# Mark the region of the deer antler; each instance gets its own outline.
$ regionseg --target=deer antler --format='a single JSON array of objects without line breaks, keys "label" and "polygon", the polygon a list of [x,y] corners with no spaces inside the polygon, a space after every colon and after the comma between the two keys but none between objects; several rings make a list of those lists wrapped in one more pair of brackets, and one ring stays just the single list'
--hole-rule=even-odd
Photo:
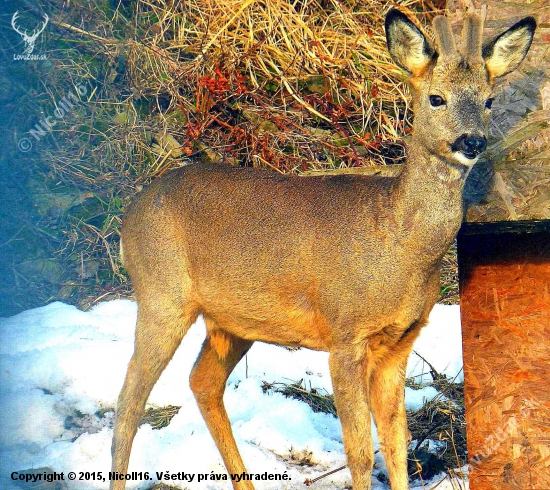
[{"label": "deer antler", "polygon": [[12,28],[19,34],[22,36],[24,36],[26,35],[26,31],[21,32],[18,28],[16,24],[16,21],[19,15],[18,11],[17,11],[13,14],[12,18],[11,23]]},{"label": "deer antler", "polygon": [[457,48],[452,31],[450,22],[448,18],[444,16],[436,16],[433,21],[433,27],[435,35],[438,52],[441,57],[451,57],[457,54]]},{"label": "deer antler", "polygon": [[35,38],[42,33],[48,23],[49,19],[49,16],[46,14],[44,14],[44,22],[41,28],[37,28],[34,30],[33,31],[32,38]]},{"label": "deer antler", "polygon": [[466,16],[462,34],[462,44],[464,57],[473,61],[481,59],[482,38],[483,24],[482,18],[478,14],[471,13]]}]

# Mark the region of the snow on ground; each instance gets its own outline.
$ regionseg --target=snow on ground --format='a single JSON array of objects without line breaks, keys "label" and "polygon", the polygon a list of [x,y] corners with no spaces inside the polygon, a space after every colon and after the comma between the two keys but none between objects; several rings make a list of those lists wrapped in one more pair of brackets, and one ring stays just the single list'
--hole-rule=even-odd
[{"label": "snow on ground", "polygon": [[[60,472],[101,472],[106,476],[110,468],[113,411],[132,352],[137,305],[129,299],[100,303],[88,313],[58,302],[0,320],[0,405],[2,421],[0,435],[0,488],[15,488],[10,478],[12,471],[48,467]],[[293,351],[257,342],[231,375],[224,399],[242,456],[250,473],[288,474],[290,481],[256,482],[257,489],[305,489],[303,482],[345,464],[339,421],[330,415],[315,413],[305,404],[276,393],[263,393],[262,382],[296,381],[304,379],[307,385],[332,392],[326,353],[304,349]],[[193,482],[168,482],[189,489],[231,489],[230,482],[198,481],[198,474],[225,474],[223,463],[201,417],[188,384],[188,377],[205,335],[204,323],[200,318],[189,332],[150,396],[148,406],[181,405],[181,409],[168,426],[158,431],[145,424],[139,429],[133,447],[129,471],[149,472],[153,480],[145,483],[129,482],[126,488],[145,488],[155,481],[156,472],[196,474]],[[458,306],[437,305],[415,346],[415,351],[430,362],[438,372],[462,380],[461,336]],[[351,481],[347,468],[316,483],[311,489],[342,489]],[[438,392],[429,386],[421,390],[406,389],[406,406],[415,409]],[[68,490],[103,489],[109,485],[103,481],[80,481],[66,482]],[[420,357],[413,353],[409,361],[408,376],[419,376],[429,371]],[[308,456],[315,466],[298,466],[287,461]],[[389,488],[373,478],[373,490]],[[376,467],[384,468],[383,459],[377,454]],[[443,482],[437,490],[452,489]]]}]

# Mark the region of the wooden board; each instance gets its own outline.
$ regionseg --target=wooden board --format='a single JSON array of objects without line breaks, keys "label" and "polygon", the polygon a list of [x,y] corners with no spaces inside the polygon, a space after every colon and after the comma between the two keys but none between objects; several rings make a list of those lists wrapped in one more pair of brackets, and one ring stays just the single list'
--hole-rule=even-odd
[{"label": "wooden board", "polygon": [[471,490],[550,490],[550,222],[525,222],[514,226],[509,223],[489,225],[465,225],[459,235],[458,245],[461,291],[460,295],[463,335],[465,382],[465,397]]}]

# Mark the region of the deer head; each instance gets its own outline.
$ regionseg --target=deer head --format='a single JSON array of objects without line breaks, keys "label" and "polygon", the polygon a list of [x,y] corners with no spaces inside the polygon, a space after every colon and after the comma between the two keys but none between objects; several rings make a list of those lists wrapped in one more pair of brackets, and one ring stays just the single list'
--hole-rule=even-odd
[{"label": "deer head", "polygon": [[397,10],[391,10],[386,19],[386,34],[389,51],[396,64],[407,72],[411,88],[415,117],[413,142],[425,148],[429,153],[454,166],[471,168],[486,147],[487,127],[491,110],[493,81],[517,68],[527,53],[532,41],[536,23],[532,17],[526,17],[495,38],[483,45],[482,40],[483,23],[479,16],[472,14],[466,16],[462,36],[462,41],[458,47],[447,17],[439,16],[434,19],[435,45],[403,14]]}]

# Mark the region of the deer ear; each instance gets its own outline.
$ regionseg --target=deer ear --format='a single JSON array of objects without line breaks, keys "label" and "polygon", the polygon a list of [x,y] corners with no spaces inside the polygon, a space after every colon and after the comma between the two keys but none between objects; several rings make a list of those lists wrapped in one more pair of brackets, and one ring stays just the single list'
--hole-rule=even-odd
[{"label": "deer ear", "polygon": [[431,45],[424,35],[409,19],[409,18],[398,10],[392,8],[387,15],[385,21],[385,29],[388,49],[395,63],[414,77],[419,76],[425,71],[434,56],[435,52]]},{"label": "deer ear", "polygon": [[484,45],[482,53],[491,80],[509,73],[517,68],[526,55],[531,45],[536,25],[536,20],[532,17],[526,17],[515,24],[506,31]]}]

